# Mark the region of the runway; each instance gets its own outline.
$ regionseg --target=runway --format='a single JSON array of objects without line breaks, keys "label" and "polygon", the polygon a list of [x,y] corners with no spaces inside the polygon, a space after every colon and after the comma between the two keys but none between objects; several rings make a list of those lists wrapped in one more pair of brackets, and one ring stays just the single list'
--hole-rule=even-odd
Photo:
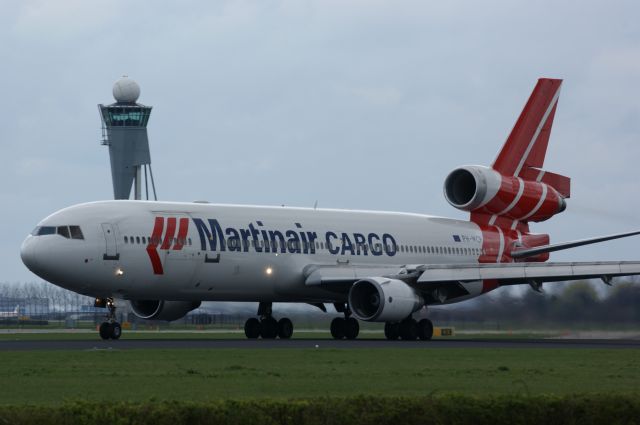
[{"label": "runway", "polygon": [[410,349],[475,348],[503,349],[640,349],[640,340],[622,339],[466,339],[419,341],[389,341],[382,339],[336,340],[330,339],[253,340],[239,339],[127,339],[115,341],[105,341],[97,340],[52,340],[0,341],[0,351],[70,350],[75,351],[100,350],[199,349],[363,349],[379,349],[383,348]]}]

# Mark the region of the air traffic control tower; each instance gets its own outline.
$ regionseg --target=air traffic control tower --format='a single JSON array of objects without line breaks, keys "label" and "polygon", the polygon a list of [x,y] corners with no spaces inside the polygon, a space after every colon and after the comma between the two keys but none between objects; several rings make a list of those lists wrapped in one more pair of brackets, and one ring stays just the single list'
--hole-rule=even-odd
[{"label": "air traffic control tower", "polygon": [[124,76],[113,85],[113,93],[116,103],[106,105],[98,104],[102,121],[102,144],[109,147],[114,199],[129,199],[132,186],[134,187],[134,199],[142,199],[142,181],[144,172],[144,180],[146,199],[149,199],[149,176],[153,193],[153,198],[157,200],[151,165],[147,126],[152,107],[136,103],[140,94],[140,86],[130,78]]}]

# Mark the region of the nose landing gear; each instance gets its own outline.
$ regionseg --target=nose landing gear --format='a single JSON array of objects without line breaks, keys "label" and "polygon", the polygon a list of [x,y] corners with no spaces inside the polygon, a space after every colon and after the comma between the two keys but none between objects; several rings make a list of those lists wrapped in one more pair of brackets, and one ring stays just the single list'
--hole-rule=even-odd
[{"label": "nose landing gear", "polygon": [[97,307],[107,308],[108,312],[106,316],[106,321],[99,326],[99,331],[100,337],[104,340],[112,339],[115,340],[119,339],[122,333],[122,327],[116,320],[116,314],[115,316],[116,308],[115,303],[113,298],[100,299],[99,298],[95,300],[94,306]]}]

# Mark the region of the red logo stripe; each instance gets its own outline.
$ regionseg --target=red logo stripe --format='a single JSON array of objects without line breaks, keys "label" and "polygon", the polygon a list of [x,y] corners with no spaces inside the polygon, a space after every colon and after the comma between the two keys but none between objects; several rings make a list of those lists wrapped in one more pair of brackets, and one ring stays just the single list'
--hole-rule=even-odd
[{"label": "red logo stripe", "polygon": [[188,228],[188,218],[180,218],[179,225],[177,240],[173,247],[173,250],[181,250],[183,247],[187,236]]},{"label": "red logo stripe", "polygon": [[161,240],[164,226],[164,218],[160,217],[156,217],[154,226],[151,238],[149,240],[149,244],[146,249],[150,259],[153,269],[154,274],[163,274],[163,269],[161,261],[156,248],[158,244]]},{"label": "red logo stripe", "polygon": [[174,217],[169,217],[167,220],[167,228],[164,240],[160,249],[167,250],[170,248],[175,233],[176,227],[176,218]]}]

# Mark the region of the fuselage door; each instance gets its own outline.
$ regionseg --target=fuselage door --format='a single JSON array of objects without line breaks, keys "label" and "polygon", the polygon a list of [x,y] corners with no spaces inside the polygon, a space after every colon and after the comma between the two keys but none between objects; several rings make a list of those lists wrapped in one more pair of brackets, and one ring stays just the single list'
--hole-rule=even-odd
[{"label": "fuselage door", "polygon": [[103,256],[103,260],[119,260],[119,254],[117,249],[116,236],[116,226],[110,223],[102,223],[101,225],[104,235],[106,243],[105,252]]}]

